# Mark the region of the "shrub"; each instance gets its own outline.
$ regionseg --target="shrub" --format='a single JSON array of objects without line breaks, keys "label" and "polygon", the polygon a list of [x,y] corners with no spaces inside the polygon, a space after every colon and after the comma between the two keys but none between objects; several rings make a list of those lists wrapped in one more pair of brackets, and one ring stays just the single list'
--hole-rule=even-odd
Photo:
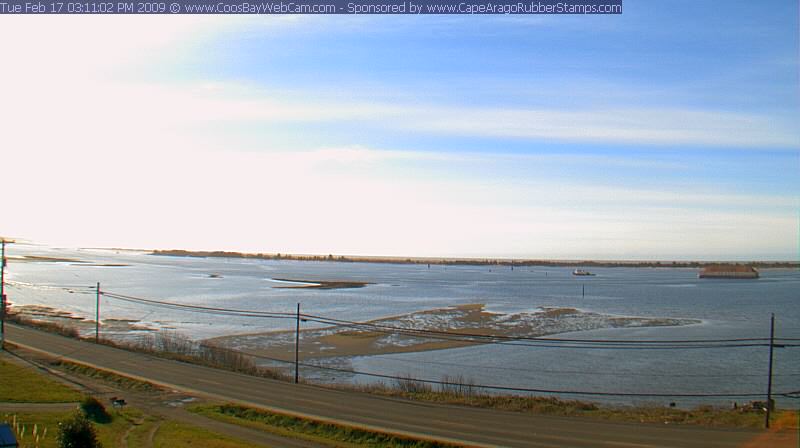
[{"label": "shrub", "polygon": [[98,400],[91,396],[87,396],[80,402],[80,408],[87,419],[99,423],[109,423],[112,419],[111,415],[107,412],[104,406]]},{"label": "shrub", "polygon": [[409,375],[406,375],[396,379],[396,387],[401,391],[406,393],[415,394],[426,394],[432,392],[432,388],[431,384],[416,379]]},{"label": "shrub", "polygon": [[477,394],[476,384],[475,384],[474,380],[467,380],[462,374],[453,376],[449,375],[444,375],[441,380],[441,384],[438,386],[441,393],[455,397],[467,399],[471,398]]},{"label": "shrub", "polygon": [[67,420],[58,423],[58,428],[57,443],[59,448],[103,448],[97,438],[95,428],[82,412],[76,412]]}]

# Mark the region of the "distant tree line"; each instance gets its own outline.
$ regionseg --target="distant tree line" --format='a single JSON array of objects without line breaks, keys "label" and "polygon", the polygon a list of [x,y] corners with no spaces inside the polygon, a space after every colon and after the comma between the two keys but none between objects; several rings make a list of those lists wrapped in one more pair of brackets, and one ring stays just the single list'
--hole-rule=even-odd
[{"label": "distant tree line", "polygon": [[800,262],[791,261],[775,262],[755,261],[722,263],[718,261],[605,261],[579,260],[543,260],[527,259],[519,260],[497,259],[429,258],[372,257],[321,255],[307,255],[255,253],[247,253],[227,251],[190,251],[189,250],[155,250],[150,254],[164,256],[259,259],[270,260],[314,261],[402,264],[459,265],[476,266],[509,266],[582,267],[640,267],[663,268],[699,268],[707,266],[724,264],[735,265],[743,265],[761,268],[800,268]]}]

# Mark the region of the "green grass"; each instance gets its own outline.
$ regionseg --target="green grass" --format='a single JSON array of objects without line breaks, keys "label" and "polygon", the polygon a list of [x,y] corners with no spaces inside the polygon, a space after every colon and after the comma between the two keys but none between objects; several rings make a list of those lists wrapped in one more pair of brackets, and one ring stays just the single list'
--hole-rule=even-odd
[{"label": "green grass", "polygon": [[77,402],[83,397],[80,393],[50,378],[30,367],[22,366],[0,359],[0,397],[0,401],[13,402]]},{"label": "green grass", "polygon": [[334,442],[336,446],[355,447],[422,448],[453,447],[453,445],[440,442],[424,441],[371,431],[364,429],[327,423],[229,404],[223,405],[198,405],[190,406],[188,410],[213,419],[270,432],[284,436],[329,443]]},{"label": "green grass", "polygon": [[252,448],[252,444],[229,437],[201,428],[172,421],[167,421],[162,424],[156,433],[154,444],[154,448],[171,448],[192,447],[215,448]]}]

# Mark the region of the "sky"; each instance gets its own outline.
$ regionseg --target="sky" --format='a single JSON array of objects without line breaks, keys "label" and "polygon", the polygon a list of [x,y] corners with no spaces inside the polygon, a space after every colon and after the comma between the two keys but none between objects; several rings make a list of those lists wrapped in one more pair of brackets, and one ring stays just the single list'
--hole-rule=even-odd
[{"label": "sky", "polygon": [[318,254],[579,259],[705,260],[797,260],[800,249],[800,95],[798,88],[798,2],[782,1],[672,1],[627,1],[620,16],[0,16],[0,86],[0,177],[4,190],[0,235],[44,244],[75,247],[170,248]]}]

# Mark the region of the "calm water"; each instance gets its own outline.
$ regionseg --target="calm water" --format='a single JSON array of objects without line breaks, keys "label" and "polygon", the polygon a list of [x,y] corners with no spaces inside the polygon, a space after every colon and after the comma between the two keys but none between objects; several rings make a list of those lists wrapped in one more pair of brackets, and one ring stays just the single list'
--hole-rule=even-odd
[{"label": "calm water", "polygon": [[[465,303],[485,303],[489,311],[508,313],[533,311],[542,306],[573,307],[589,311],[626,316],[693,318],[702,320],[701,324],[677,328],[598,330],[569,334],[579,338],[693,339],[769,337],[769,313],[776,313],[776,336],[800,338],[800,272],[788,270],[765,270],[758,281],[698,280],[696,269],[593,268],[596,277],[573,277],[569,268],[523,267],[514,268],[410,265],[185,258],[152,256],[141,253],[92,250],[68,250],[17,245],[9,246],[9,256],[38,255],[74,258],[98,264],[128,264],[124,267],[91,266],[72,263],[32,263],[10,262],[7,274],[10,281],[46,285],[92,285],[99,281],[103,290],[147,298],[231,308],[292,313],[299,301],[304,312],[347,320],[366,320]],[[767,348],[696,350],[576,350],[498,346],[483,346],[423,353],[374,356],[339,361],[355,370],[386,374],[406,374],[437,380],[444,375],[460,375],[482,384],[543,389],[688,393],[759,393],[766,390]],[[173,327],[196,338],[292,328],[294,321],[209,316],[141,306],[104,298],[101,305],[102,317],[134,319],[155,327]],[[93,319],[94,294],[72,294],[60,289],[22,287],[18,285],[7,289],[9,300],[16,304],[43,304]],[[776,349],[774,391],[797,391],[800,387],[800,348]],[[364,281],[374,283],[364,288],[340,290],[301,290],[277,289],[273,278]],[[364,377],[338,374],[336,381],[370,381]],[[317,372],[304,372],[309,376],[331,377]],[[728,404],[730,399],[706,400]],[[683,400],[679,405],[694,404],[694,400]],[[798,400],[778,400],[786,405]],[[676,401],[652,398],[652,402]]]}]

